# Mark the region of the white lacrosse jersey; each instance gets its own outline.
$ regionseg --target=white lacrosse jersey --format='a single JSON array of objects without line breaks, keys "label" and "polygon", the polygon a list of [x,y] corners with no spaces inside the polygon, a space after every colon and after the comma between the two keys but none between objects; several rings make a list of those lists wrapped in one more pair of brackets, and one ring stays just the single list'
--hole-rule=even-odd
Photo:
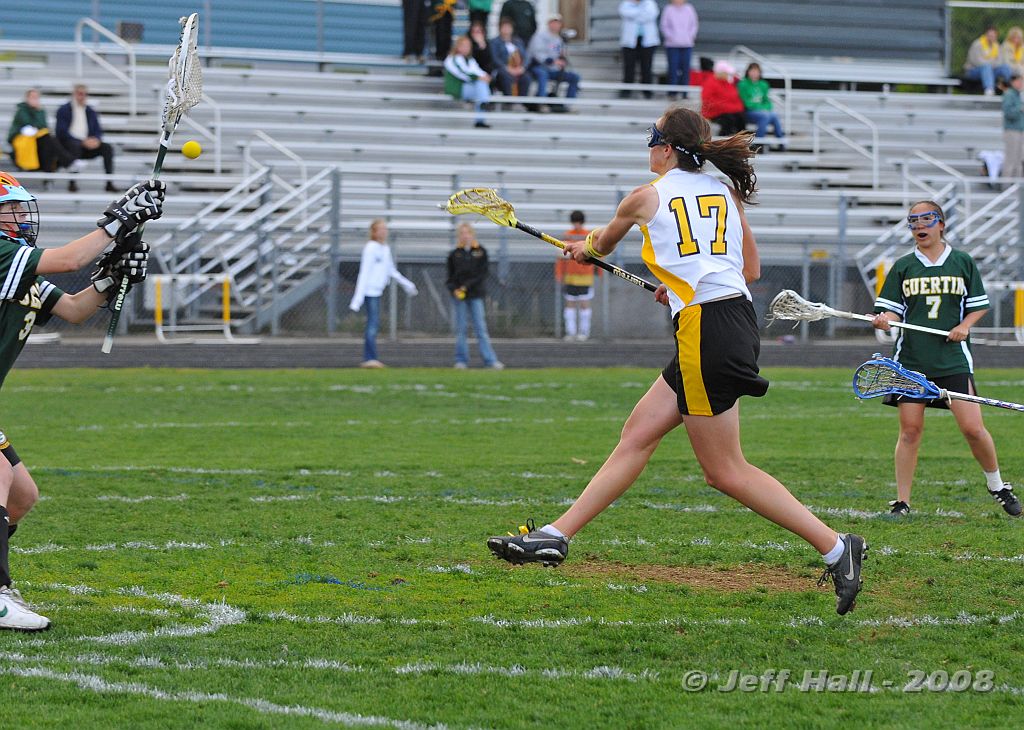
[{"label": "white lacrosse jersey", "polygon": [[651,183],[659,195],[657,214],[641,230],[644,238],[642,259],[655,276],[668,287],[671,310],[674,315],[686,306],[742,293],[749,300],[751,296],[743,276],[742,227],[739,210],[728,186],[710,175],[673,169]]}]

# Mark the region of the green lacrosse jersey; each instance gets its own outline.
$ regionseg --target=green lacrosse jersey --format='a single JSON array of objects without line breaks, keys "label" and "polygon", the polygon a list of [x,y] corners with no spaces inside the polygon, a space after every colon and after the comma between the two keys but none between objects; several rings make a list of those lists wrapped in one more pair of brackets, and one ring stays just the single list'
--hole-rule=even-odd
[{"label": "green lacrosse jersey", "polygon": [[[948,331],[959,325],[968,313],[988,309],[989,301],[978,269],[972,257],[947,245],[942,255],[933,263],[917,250],[897,260],[886,277],[875,303],[875,312],[892,312],[900,316],[904,322]],[[942,336],[918,331],[897,329],[893,358],[908,368],[921,372],[930,378],[973,372],[973,360],[969,339],[962,342],[949,342]]]},{"label": "green lacrosse jersey", "polygon": [[2,384],[24,346],[34,326],[43,324],[49,320],[51,311],[64,292],[35,273],[42,250],[0,236],[0,386]]}]

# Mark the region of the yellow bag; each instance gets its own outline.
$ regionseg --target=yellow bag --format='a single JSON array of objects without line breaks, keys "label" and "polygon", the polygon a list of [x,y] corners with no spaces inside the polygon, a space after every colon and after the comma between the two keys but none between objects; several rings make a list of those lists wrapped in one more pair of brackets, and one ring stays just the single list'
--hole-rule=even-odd
[{"label": "yellow bag", "polygon": [[38,153],[38,144],[37,139],[49,133],[49,130],[45,128],[40,130],[34,135],[24,135],[20,134],[15,137],[12,142],[14,161],[18,168],[25,171],[32,171],[40,169],[40,163]]}]

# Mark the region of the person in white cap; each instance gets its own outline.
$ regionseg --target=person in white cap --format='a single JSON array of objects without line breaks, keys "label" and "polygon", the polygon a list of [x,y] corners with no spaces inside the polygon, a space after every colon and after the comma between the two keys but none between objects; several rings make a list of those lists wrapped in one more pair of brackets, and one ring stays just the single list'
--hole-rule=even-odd
[{"label": "person in white cap", "polygon": [[720,60],[714,63],[712,76],[704,81],[701,98],[702,102],[701,115],[719,126],[718,135],[731,135],[745,129],[746,122],[744,104],[734,83],[735,69],[728,61]]},{"label": "person in white cap", "polygon": [[[569,69],[565,42],[561,35],[563,16],[556,14],[549,16],[546,29],[540,29],[535,33],[528,46],[529,68],[538,84],[536,95],[540,97],[557,96],[557,87],[560,82],[567,82],[568,86],[566,97],[571,98],[577,97],[580,76]],[[568,111],[565,107],[553,106],[550,111],[561,112]],[[549,90],[548,83],[554,84]]]}]

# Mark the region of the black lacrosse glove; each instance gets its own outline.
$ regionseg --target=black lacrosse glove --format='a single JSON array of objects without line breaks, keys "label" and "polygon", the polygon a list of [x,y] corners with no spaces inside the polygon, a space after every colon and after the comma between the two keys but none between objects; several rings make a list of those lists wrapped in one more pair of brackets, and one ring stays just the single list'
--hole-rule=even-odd
[{"label": "black lacrosse glove", "polygon": [[104,229],[110,236],[116,239],[132,232],[143,222],[161,217],[166,188],[165,183],[159,180],[152,179],[135,184],[118,199],[109,205],[101,218],[97,220],[97,226]]},{"label": "black lacrosse glove", "polygon": [[122,281],[128,280],[126,291],[130,291],[132,285],[142,282],[146,279],[150,246],[143,242],[138,234],[131,234],[118,240],[114,247],[97,261],[98,268],[92,275],[93,286],[99,293],[106,293],[109,297],[119,289]]}]

